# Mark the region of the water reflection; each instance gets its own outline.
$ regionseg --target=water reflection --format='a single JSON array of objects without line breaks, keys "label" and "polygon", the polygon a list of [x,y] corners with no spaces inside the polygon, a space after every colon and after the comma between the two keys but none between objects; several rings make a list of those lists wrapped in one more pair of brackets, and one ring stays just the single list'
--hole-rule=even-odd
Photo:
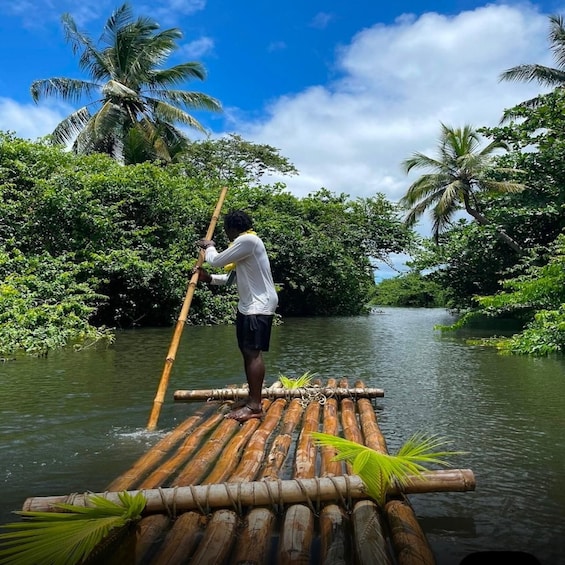
[{"label": "water reflection", "polygon": [[[534,359],[501,356],[489,349],[468,345],[459,337],[434,331],[434,324],[448,324],[453,319],[444,310],[386,309],[363,318],[289,319],[273,329],[272,349],[266,356],[269,384],[282,374],[293,378],[311,370],[323,379],[348,377],[385,390],[385,397],[376,401],[378,418],[392,453],[415,431],[433,432],[453,440],[452,448],[466,452],[453,465],[474,470],[478,489],[470,493],[433,493],[410,498],[435,550],[439,565],[455,565],[469,552],[492,549],[531,551],[544,565],[565,564],[565,498],[562,479],[565,474],[565,364],[562,359]],[[185,327],[156,432],[145,430],[171,339],[173,330],[137,330],[120,334],[110,349],[59,352],[44,359],[24,359],[0,365],[0,437],[0,522],[12,521],[10,511],[19,509],[26,497],[102,489],[164,434],[198,408],[192,404],[175,404],[171,398],[175,389],[202,389],[244,383],[244,374],[232,327]]]}]

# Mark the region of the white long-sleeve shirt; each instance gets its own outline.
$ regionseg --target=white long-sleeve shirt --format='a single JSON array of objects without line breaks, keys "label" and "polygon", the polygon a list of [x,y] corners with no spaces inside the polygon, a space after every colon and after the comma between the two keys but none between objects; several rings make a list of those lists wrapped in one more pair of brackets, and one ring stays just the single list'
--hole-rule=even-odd
[{"label": "white long-sleeve shirt", "polygon": [[[238,310],[245,315],[273,315],[278,305],[278,298],[271,273],[270,264],[263,241],[256,235],[244,233],[235,238],[230,247],[219,253],[214,246],[208,247],[205,252],[205,261],[210,265],[216,267],[224,267],[231,263],[236,263],[236,281],[239,297]],[[230,274],[218,275],[212,274],[211,284],[220,285],[225,285]]]}]

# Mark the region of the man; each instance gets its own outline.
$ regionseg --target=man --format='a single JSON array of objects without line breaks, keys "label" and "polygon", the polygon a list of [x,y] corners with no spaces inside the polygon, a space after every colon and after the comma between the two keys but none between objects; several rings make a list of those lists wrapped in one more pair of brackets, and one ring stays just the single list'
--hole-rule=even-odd
[{"label": "man", "polygon": [[214,240],[201,239],[197,242],[198,246],[205,250],[205,262],[214,267],[224,267],[228,272],[221,275],[210,274],[203,268],[198,268],[199,280],[214,285],[226,285],[235,278],[239,297],[238,308],[236,319],[236,332],[238,345],[243,357],[245,373],[249,389],[249,399],[242,405],[233,407],[226,417],[234,419],[241,423],[253,418],[262,418],[261,395],[265,374],[265,366],[262,352],[269,350],[272,323],[278,300],[265,247],[262,241],[253,230],[252,220],[245,212],[238,210],[226,214],[224,218],[224,230],[231,243],[228,248],[221,252],[217,251]]}]

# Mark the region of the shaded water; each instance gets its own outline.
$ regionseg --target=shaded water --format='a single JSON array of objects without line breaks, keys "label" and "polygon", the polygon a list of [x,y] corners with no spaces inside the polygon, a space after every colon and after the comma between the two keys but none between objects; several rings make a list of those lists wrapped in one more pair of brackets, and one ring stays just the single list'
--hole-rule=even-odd
[{"label": "shaded water", "polygon": [[[386,308],[367,317],[290,319],[273,329],[272,349],[267,355],[267,386],[281,374],[294,378],[310,370],[322,379],[345,376],[385,390],[385,397],[377,400],[377,417],[392,453],[414,432],[436,433],[453,441],[451,449],[467,452],[452,461],[455,467],[473,469],[477,483],[476,491],[465,493],[435,493],[411,496],[411,501],[431,543],[439,565],[456,565],[467,554],[483,550],[520,550],[534,555],[543,565],[565,565],[565,359],[535,359],[501,356],[489,349],[467,345],[461,337],[439,334],[433,327],[453,320],[444,310],[400,309]],[[119,333],[115,344],[107,349],[57,352],[44,359],[31,358],[0,364],[0,524],[15,520],[11,511],[20,509],[26,497],[103,490],[110,481],[127,468],[156,441],[195,410],[196,404],[174,404],[172,396],[176,389],[204,389],[245,382],[233,327],[185,327],[175,361],[156,432],[145,430],[172,336],[172,329],[138,330]]]}]

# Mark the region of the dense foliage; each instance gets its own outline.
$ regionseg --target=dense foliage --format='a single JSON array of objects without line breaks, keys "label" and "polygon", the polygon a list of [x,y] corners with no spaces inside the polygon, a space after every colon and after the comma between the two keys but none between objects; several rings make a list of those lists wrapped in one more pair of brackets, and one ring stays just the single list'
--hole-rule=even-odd
[{"label": "dense foliage", "polygon": [[[221,180],[230,185],[223,210],[241,208],[251,212],[257,230],[267,245],[280,295],[280,315],[354,315],[366,312],[369,292],[374,283],[371,260],[404,250],[410,238],[394,206],[382,196],[354,200],[322,190],[301,200],[288,193],[284,185],[264,186],[257,183],[264,171],[291,173],[295,170],[273,147],[249,144],[236,137],[196,145],[179,163],[165,167],[148,163],[124,166],[104,155],[78,156],[43,143],[31,143],[7,134],[0,134],[0,353],[4,357],[21,351],[41,353],[68,343],[83,344],[109,334],[108,329],[171,325],[176,320],[198,252],[195,242],[206,232],[221,189],[214,159],[202,159],[202,153],[213,153],[215,142],[224,162]],[[234,288],[210,288],[200,284],[195,293],[187,323],[208,324],[231,322],[237,300]],[[215,236],[219,249],[229,244],[219,222]]]},{"label": "dense foliage", "polygon": [[[515,118],[512,122],[493,128],[482,128],[483,135],[502,141],[508,148],[508,152],[497,157],[497,167],[489,173],[495,176],[509,170],[527,188],[519,193],[500,195],[482,195],[479,200],[483,213],[490,221],[489,226],[460,221],[450,226],[438,240],[441,245],[425,244],[415,258],[413,265],[418,270],[432,270],[430,277],[446,289],[449,306],[467,312],[452,329],[460,328],[478,318],[495,319],[513,317],[524,329],[509,339],[492,339],[492,343],[503,350],[523,354],[542,355],[565,351],[565,318],[563,310],[564,297],[560,291],[563,253],[562,236],[565,226],[565,94],[559,89],[551,93],[537,97],[535,105],[520,104],[507,113]],[[523,246],[523,254],[512,254],[497,235],[501,228]]]},{"label": "dense foliage", "polygon": [[446,306],[446,298],[445,293],[439,284],[415,271],[412,271],[393,278],[383,280],[375,286],[371,293],[371,297],[370,304],[376,306],[424,307],[442,307]]}]

